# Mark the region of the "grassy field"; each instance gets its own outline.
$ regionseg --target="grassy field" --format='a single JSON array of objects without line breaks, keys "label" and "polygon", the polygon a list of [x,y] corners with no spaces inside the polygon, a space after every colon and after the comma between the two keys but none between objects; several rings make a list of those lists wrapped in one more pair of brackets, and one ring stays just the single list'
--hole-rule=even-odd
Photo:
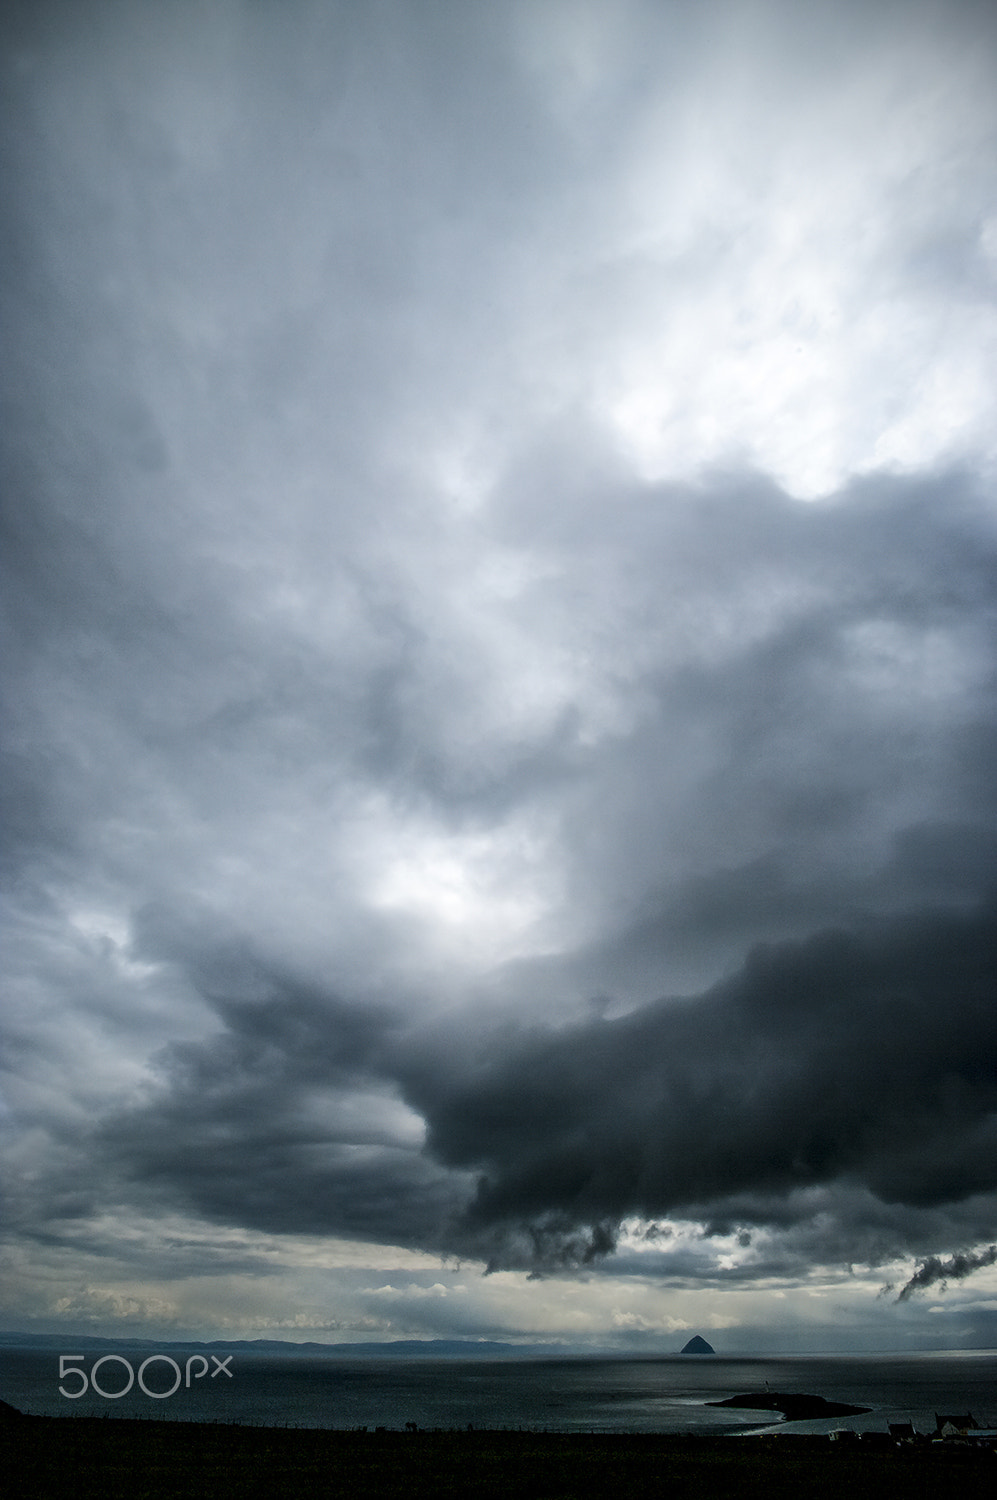
[{"label": "grassy field", "polygon": [[560,1497],[718,1497],[844,1497],[848,1500],[931,1500],[951,1496],[966,1500],[992,1500],[997,1478],[997,1455],[960,1448],[913,1450],[838,1445],[817,1438],[703,1438],[645,1435],[502,1432],[349,1432],[308,1429],[295,1430],[82,1418],[23,1418],[2,1423],[4,1490],[14,1500],[99,1497],[103,1500],[155,1500],[166,1496],[241,1497],[389,1497],[452,1496],[556,1499]]}]

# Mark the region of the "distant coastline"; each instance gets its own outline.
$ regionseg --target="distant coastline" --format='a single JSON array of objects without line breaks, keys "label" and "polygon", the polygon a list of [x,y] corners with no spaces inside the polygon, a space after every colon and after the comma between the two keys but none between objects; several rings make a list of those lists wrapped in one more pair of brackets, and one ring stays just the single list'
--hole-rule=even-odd
[{"label": "distant coastline", "polygon": [[138,1349],[197,1351],[214,1350],[263,1355],[305,1355],[348,1358],[421,1357],[432,1358],[465,1357],[496,1358],[513,1357],[528,1358],[548,1356],[558,1358],[616,1355],[618,1351],[599,1349],[580,1349],[576,1346],[560,1344],[521,1344],[490,1340],[400,1340],[377,1342],[333,1343],[284,1341],[267,1339],[243,1340],[154,1339],[142,1336],[118,1337],[69,1333],[50,1334],[0,1331],[0,1348],[66,1349],[70,1346],[86,1351]]}]

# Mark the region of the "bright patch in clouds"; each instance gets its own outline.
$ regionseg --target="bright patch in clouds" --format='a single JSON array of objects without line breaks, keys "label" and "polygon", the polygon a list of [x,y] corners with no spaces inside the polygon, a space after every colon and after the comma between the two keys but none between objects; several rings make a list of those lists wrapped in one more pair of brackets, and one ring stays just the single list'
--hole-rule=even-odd
[{"label": "bright patch in clouds", "polygon": [[393,821],[389,829],[372,837],[367,853],[371,871],[369,898],[374,907],[413,921],[430,948],[438,947],[449,956],[478,966],[532,951],[542,940],[542,923],[551,908],[544,889],[552,884],[541,841],[524,830],[506,827],[493,832],[446,834]]}]

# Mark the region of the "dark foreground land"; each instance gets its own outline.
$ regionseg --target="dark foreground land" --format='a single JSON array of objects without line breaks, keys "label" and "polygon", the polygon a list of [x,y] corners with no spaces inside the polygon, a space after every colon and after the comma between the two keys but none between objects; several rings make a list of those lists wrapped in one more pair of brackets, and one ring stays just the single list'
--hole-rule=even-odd
[{"label": "dark foreground land", "polygon": [[433,1432],[296,1430],[113,1419],[25,1417],[1,1424],[3,1491],[13,1499],[157,1500],[161,1497],[296,1497],[441,1497],[600,1497],[633,1500],[646,1496],[695,1497],[846,1497],[850,1500],[936,1499],[992,1500],[997,1463],[994,1453],[933,1445],[921,1450],[834,1443],[812,1437],[705,1438],[668,1435],[572,1434],[493,1431]]}]

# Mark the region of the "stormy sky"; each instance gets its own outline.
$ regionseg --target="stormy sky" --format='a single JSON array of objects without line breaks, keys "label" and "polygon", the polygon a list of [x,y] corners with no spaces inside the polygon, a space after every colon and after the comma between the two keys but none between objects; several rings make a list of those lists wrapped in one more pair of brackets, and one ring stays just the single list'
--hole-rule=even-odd
[{"label": "stormy sky", "polygon": [[3,626],[4,1327],[54,1331],[339,1339],[456,1336],[670,1349],[698,1330],[723,1349],[971,1347],[997,1343],[997,18],[988,4],[753,0],[370,0],[25,0],[2,8]]}]

